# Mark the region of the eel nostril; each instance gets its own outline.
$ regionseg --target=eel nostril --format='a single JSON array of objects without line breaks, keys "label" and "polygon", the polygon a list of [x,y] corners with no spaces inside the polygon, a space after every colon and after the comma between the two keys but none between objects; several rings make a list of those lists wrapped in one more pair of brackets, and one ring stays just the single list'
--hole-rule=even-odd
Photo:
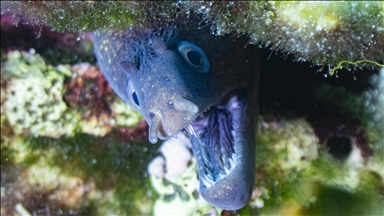
[{"label": "eel nostril", "polygon": [[197,105],[190,101],[180,97],[176,99],[172,102],[176,110],[183,111],[185,111],[189,112],[193,115],[197,114],[199,109]]},{"label": "eel nostril", "polygon": [[156,115],[152,112],[148,112],[150,113],[148,114],[150,119],[151,119]]}]

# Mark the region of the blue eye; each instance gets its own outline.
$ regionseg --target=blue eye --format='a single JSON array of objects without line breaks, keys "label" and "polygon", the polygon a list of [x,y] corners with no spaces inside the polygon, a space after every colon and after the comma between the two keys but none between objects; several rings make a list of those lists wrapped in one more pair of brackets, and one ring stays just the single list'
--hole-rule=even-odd
[{"label": "blue eye", "polygon": [[190,66],[196,70],[201,73],[208,73],[210,66],[207,56],[201,48],[194,44],[186,41],[182,41],[178,43],[178,50],[184,59]]},{"label": "blue eye", "polygon": [[141,110],[139,99],[139,95],[137,94],[135,89],[133,85],[131,80],[129,80],[127,84],[128,84],[127,86],[126,93],[128,94],[124,95],[127,97],[127,102],[133,107],[138,110]]},{"label": "blue eye", "polygon": [[132,92],[132,97],[134,101],[136,104],[136,105],[140,106],[140,104],[138,98],[138,97],[135,91]]}]

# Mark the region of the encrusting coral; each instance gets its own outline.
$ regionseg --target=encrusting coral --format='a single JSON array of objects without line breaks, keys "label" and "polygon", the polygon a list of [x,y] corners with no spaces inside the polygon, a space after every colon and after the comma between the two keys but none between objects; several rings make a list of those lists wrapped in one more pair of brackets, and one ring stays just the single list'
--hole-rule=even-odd
[{"label": "encrusting coral", "polygon": [[[39,55],[35,55],[34,50],[30,50],[29,53],[14,51],[8,55],[8,60],[4,65],[4,78],[11,78],[5,91],[6,98],[4,104],[4,110],[6,117],[16,134],[21,134],[26,132],[30,134],[44,136],[58,137],[73,130],[73,126],[65,114],[67,107],[62,98],[64,87],[64,77],[71,74],[69,66],[48,67]],[[67,122],[62,120],[67,118]]]},{"label": "encrusting coral", "polygon": [[[2,94],[2,115],[3,121],[7,120],[15,134],[20,134],[38,136],[59,137],[63,135],[73,135],[75,131],[98,135],[104,135],[111,131],[111,127],[129,127],[133,126],[139,122],[141,118],[137,113],[115,96],[98,69],[88,64],[84,67],[76,65],[71,68],[69,65],[59,65],[55,67],[46,64],[43,58],[32,49],[28,52],[11,51],[7,56],[7,60],[2,65],[2,76],[7,83],[2,90],[4,97]],[[83,73],[72,78],[68,84],[63,81],[73,76],[72,70]]]}]

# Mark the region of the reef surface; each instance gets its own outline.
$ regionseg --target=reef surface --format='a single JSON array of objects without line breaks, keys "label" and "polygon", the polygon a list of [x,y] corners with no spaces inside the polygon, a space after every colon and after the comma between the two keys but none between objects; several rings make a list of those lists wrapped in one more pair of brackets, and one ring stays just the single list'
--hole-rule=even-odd
[{"label": "reef surface", "polygon": [[[16,19],[15,23],[22,19],[24,23],[33,25],[39,28],[46,26],[52,27],[53,31],[88,32],[101,29],[124,28],[139,26],[147,27],[155,23],[166,25],[175,21],[181,21],[195,15],[200,16],[200,26],[211,28],[213,34],[220,35],[228,34],[241,35],[248,35],[250,39],[249,43],[281,51],[287,54],[292,54],[296,57],[296,61],[308,61],[315,65],[329,66],[329,73],[334,74],[334,67],[355,68],[366,67],[371,68],[378,64],[383,64],[384,30],[384,3],[380,1],[349,1],[345,2],[331,1],[310,2],[304,1],[181,1],[174,2],[168,1],[118,1],[108,2],[88,1],[84,2],[74,1],[57,1],[53,2],[37,1],[1,1],[1,14],[10,15]],[[38,35],[42,34],[38,31]]]},{"label": "reef surface", "polygon": [[[144,7],[138,2],[103,3],[63,2],[56,3],[24,2],[1,2],[2,14],[8,13],[16,18],[1,15],[1,215],[61,214],[84,215],[102,215],[163,214],[167,213],[225,215],[243,214],[248,215],[297,215],[332,214],[347,215],[360,214],[383,215],[384,171],[384,69],[372,64],[357,64],[356,70],[346,70],[344,65],[331,77],[328,71],[315,73],[323,66],[312,67],[317,64],[337,66],[340,61],[366,59],[383,64],[383,23],[378,21],[383,18],[383,2],[352,2],[344,5],[320,3],[312,5],[308,2],[281,3],[277,2],[254,3],[178,2],[176,8],[168,3],[159,3]],[[183,157],[172,157],[173,144],[151,145],[147,140],[148,127],[141,117],[115,95],[99,70],[92,52],[92,37],[85,32],[97,29],[101,22],[107,28],[132,25],[152,11],[161,12],[148,19],[177,19],[169,14],[177,11],[182,19],[188,16],[184,7],[209,19],[200,26],[212,27],[212,33],[220,35],[233,31],[250,35],[250,43],[261,40],[265,42],[261,49],[262,68],[260,92],[260,113],[257,133],[256,182],[251,202],[241,210],[234,212],[213,208],[199,197],[196,173],[196,161],[191,157],[189,142],[179,142],[178,150]],[[270,17],[272,29],[285,27],[294,39],[313,27],[320,26],[318,31],[339,37],[341,33],[350,34],[352,43],[359,35],[352,34],[357,28],[370,44],[366,47],[352,45],[348,51],[328,52],[317,62],[313,58],[303,57],[311,62],[299,62],[295,51],[281,45],[271,53],[270,49],[276,41],[262,40],[262,31],[254,35],[244,28],[254,28],[248,23],[241,25],[233,21],[245,20],[234,15],[248,14],[249,19],[267,24],[264,13],[257,15],[257,10],[273,7]],[[46,12],[60,6],[63,19],[57,10],[52,10],[56,15],[48,16]],[[83,33],[53,32],[47,25],[58,31],[69,30]],[[274,21],[285,20],[291,25],[277,25]],[[293,34],[303,21],[307,27]],[[93,6],[98,6],[101,13],[96,13]],[[41,11],[39,19],[35,17],[36,11]],[[85,16],[77,16],[81,10]],[[281,10],[288,6],[292,10]],[[126,12],[131,16],[120,16]]]}]

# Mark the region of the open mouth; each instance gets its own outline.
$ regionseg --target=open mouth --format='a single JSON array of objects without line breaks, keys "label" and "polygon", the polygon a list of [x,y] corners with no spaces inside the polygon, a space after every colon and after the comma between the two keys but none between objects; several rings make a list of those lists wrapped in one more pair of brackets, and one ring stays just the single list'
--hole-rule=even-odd
[{"label": "open mouth", "polygon": [[245,205],[251,197],[254,181],[255,158],[254,124],[247,100],[247,93],[246,89],[238,89],[230,92],[218,102],[212,106],[194,121],[185,129],[189,134],[195,156],[196,156],[199,176],[200,188],[200,193],[206,201],[222,209],[233,210],[239,209]]}]

